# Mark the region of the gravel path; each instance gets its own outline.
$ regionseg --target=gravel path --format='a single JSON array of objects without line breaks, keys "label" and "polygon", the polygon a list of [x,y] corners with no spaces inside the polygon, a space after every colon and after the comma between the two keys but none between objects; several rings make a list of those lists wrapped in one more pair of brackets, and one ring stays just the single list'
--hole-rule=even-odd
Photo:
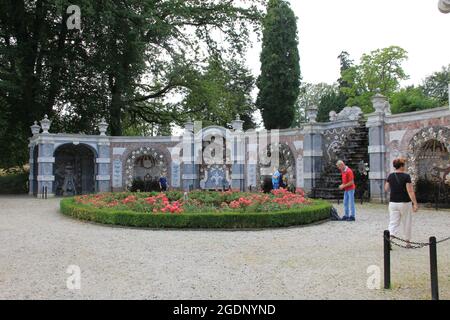
[{"label": "gravel path", "polygon": [[[368,290],[367,285],[369,265],[379,265],[382,271],[382,231],[387,227],[386,206],[370,204],[357,207],[357,222],[329,222],[305,227],[252,231],[204,231],[144,230],[103,226],[78,221],[64,216],[58,212],[59,199],[42,200],[26,197],[0,197],[0,299],[430,299],[428,249],[410,250],[395,248],[392,254],[393,290]],[[413,239],[419,241],[427,240],[429,235],[436,235],[438,239],[450,235],[450,211],[421,210],[414,218]],[[440,299],[450,299],[450,241],[438,246]],[[81,269],[81,290],[67,290],[66,280],[69,275],[66,271],[69,265],[78,265]]]}]

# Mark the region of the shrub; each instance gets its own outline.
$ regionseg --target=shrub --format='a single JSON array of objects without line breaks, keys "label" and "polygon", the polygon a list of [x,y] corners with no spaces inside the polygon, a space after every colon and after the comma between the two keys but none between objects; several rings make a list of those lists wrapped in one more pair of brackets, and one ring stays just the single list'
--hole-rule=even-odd
[{"label": "shrub", "polygon": [[159,181],[155,180],[143,181],[143,180],[139,178],[132,180],[132,185],[130,189],[131,192],[147,192],[160,191]]},{"label": "shrub", "polygon": [[0,175],[0,194],[21,194],[28,193],[28,186],[29,172],[16,172],[14,173],[9,173],[4,175]]},{"label": "shrub", "polygon": [[239,228],[258,228],[281,227],[309,224],[318,221],[329,219],[331,205],[323,200],[314,200],[311,204],[293,209],[267,212],[249,212],[217,211],[195,212],[178,214],[137,212],[129,209],[124,209],[118,210],[110,208],[97,208],[86,205],[76,203],[74,198],[66,198],[61,201],[60,207],[63,214],[76,218],[100,223],[127,226],[153,228],[224,228],[228,229]]},{"label": "shrub", "polygon": [[330,205],[326,202],[305,198],[303,190],[299,189],[294,193],[282,189],[273,190],[271,194],[236,192],[231,191],[222,192],[194,191],[187,194],[177,191],[162,193],[151,192],[147,193],[108,193],[92,195],[85,195],[61,200],[61,211],[65,214],[75,217],[102,223],[149,227],[170,227],[225,228],[246,228],[273,227],[303,224],[329,218]]},{"label": "shrub", "polygon": [[273,188],[272,179],[273,178],[265,176],[267,177],[264,177],[261,187],[262,191],[265,193],[270,193]]}]

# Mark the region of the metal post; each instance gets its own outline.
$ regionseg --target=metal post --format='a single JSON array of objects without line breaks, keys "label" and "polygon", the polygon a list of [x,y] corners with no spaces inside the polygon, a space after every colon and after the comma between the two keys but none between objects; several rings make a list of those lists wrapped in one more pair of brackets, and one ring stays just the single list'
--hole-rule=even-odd
[{"label": "metal post", "polygon": [[430,266],[431,286],[431,290],[432,300],[439,300],[438,283],[438,279],[437,258],[437,252],[436,239],[435,237],[431,237],[429,238],[430,248]]},{"label": "metal post", "polygon": [[384,288],[386,289],[390,289],[391,285],[391,280],[390,259],[390,232],[387,230],[385,230],[383,239],[384,245]]}]

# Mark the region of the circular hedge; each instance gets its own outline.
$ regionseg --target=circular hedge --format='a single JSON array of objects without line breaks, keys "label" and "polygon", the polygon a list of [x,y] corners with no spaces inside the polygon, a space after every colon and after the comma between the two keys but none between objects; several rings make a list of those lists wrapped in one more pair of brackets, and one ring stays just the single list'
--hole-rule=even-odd
[{"label": "circular hedge", "polygon": [[[60,203],[61,213],[79,219],[105,224],[149,228],[220,228],[227,229],[284,227],[309,224],[315,222],[329,219],[331,204],[322,200],[309,200],[299,201],[300,197],[285,191],[280,195],[262,195],[236,192],[232,193],[220,192],[189,192],[189,200],[182,201],[183,193],[168,192],[168,197],[164,194],[148,193],[150,194],[135,193],[103,194],[99,195],[75,197],[62,199]],[[165,206],[157,206],[159,199],[165,200]],[[290,199],[297,199],[295,203]]]}]

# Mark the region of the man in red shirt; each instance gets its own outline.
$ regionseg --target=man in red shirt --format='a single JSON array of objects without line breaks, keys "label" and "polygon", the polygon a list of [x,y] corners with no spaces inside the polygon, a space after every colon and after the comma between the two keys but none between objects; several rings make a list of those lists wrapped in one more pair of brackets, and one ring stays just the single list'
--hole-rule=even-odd
[{"label": "man in red shirt", "polygon": [[342,220],[347,221],[355,221],[355,202],[354,197],[356,186],[354,182],[354,175],[352,170],[347,166],[345,164],[341,159],[335,164],[341,172],[342,178],[342,183],[339,187],[340,190],[344,190],[344,215]]}]

